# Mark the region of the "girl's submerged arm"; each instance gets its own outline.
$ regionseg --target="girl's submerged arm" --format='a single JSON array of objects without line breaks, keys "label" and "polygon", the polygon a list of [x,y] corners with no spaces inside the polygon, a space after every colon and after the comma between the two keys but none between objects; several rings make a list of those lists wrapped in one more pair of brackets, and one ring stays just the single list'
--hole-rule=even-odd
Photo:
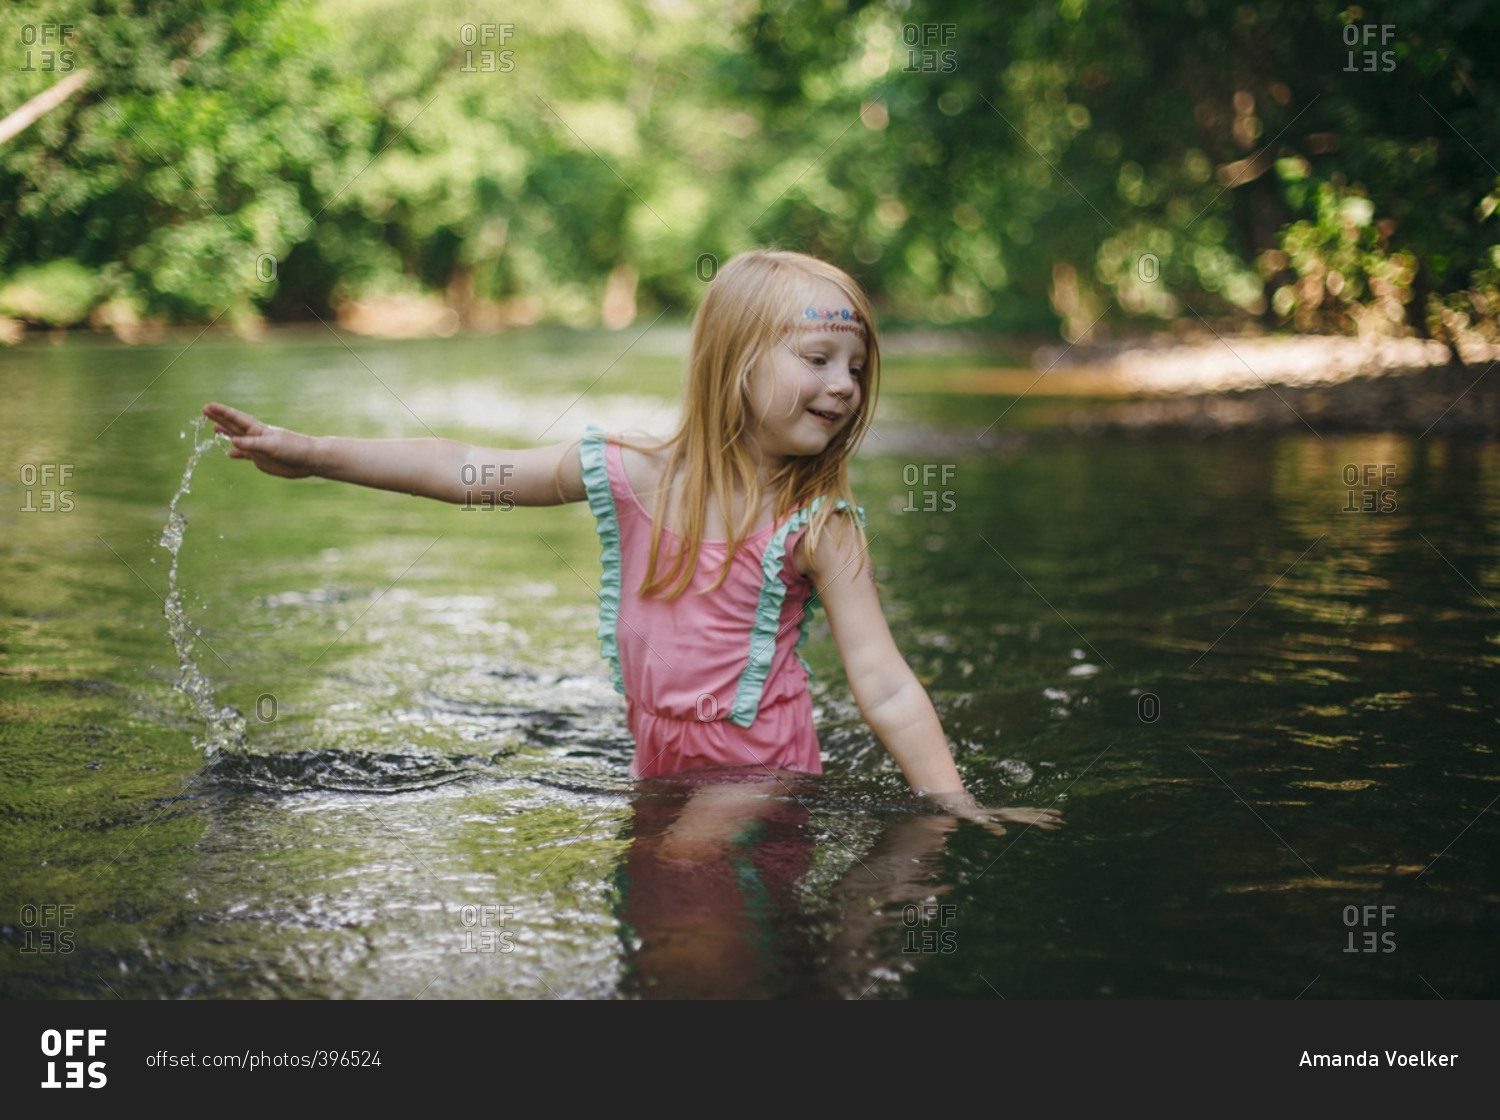
[{"label": "girl's submerged arm", "polygon": [[895,645],[877,595],[872,564],[848,518],[834,518],[828,525],[811,560],[811,575],[823,605],[855,699],[862,714],[916,792],[941,798],[966,795],[944,732],[930,698]]},{"label": "girl's submerged arm", "polygon": [[522,450],[481,448],[458,441],[441,439],[402,439],[382,440],[311,436],[267,425],[248,414],[221,404],[209,404],[204,410],[219,432],[229,436],[233,444],[230,457],[250,459],[263,471],[282,477],[320,476],[361,485],[468,505],[553,505],[584,498],[577,443]]}]

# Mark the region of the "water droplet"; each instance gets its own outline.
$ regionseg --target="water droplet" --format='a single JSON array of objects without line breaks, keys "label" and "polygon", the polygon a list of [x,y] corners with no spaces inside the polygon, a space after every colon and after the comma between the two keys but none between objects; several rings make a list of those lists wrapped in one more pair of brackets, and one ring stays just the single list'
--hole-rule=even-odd
[{"label": "water droplet", "polygon": [[1015,759],[1005,759],[1000,761],[998,767],[1008,782],[1015,784],[1030,784],[1034,779],[1034,772],[1030,766],[1022,761]]}]

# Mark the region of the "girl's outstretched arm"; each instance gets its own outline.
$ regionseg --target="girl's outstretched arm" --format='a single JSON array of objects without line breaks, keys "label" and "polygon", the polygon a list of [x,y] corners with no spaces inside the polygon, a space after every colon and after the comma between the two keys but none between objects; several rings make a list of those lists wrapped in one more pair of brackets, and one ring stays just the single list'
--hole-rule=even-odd
[{"label": "girl's outstretched arm", "polygon": [[994,826],[1004,819],[1052,829],[1062,822],[1056,810],[984,808],[965,790],[941,723],[926,691],[896,647],[879,601],[871,562],[849,518],[832,519],[809,563],[811,576],[827,614],[831,631],[859,709],[914,791],[928,797],[957,814]]},{"label": "girl's outstretched arm", "polygon": [[508,502],[515,505],[541,506],[581,500],[585,497],[576,442],[522,450],[490,449],[446,439],[404,439],[378,440],[310,436],[265,424],[249,414],[219,403],[209,403],[202,411],[215,424],[215,431],[231,438],[230,457],[250,460],[265,473],[288,478],[315,476],[466,505]]}]

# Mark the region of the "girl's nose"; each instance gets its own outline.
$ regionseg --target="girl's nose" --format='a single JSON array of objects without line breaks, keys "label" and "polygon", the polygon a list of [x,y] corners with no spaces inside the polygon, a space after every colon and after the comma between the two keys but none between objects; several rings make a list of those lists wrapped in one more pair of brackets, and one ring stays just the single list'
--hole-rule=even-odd
[{"label": "girl's nose", "polygon": [[836,396],[845,398],[851,397],[857,388],[857,381],[848,364],[841,363],[836,366],[830,367],[830,375],[827,380],[829,390]]}]

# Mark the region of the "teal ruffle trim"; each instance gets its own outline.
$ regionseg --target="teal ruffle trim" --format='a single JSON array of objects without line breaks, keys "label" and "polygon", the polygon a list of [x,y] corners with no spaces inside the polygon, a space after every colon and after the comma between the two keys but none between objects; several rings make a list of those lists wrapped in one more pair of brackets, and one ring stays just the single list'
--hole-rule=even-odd
[{"label": "teal ruffle trim", "polygon": [[602,575],[599,593],[600,605],[600,621],[597,634],[601,644],[601,656],[610,662],[614,689],[622,695],[625,691],[619,660],[617,628],[621,591],[621,552],[619,526],[605,458],[605,432],[596,426],[589,425],[580,445],[582,475],[589,506],[595,517],[597,531],[602,547],[601,555]]},{"label": "teal ruffle trim", "polygon": [[[729,721],[746,729],[754,723],[775,650],[779,623],[787,588],[781,577],[785,559],[787,536],[805,527],[824,502],[821,497],[791,515],[772,537],[763,554],[761,564],[763,581],[750,641],[750,658],[740,678]],[[810,675],[811,671],[800,651],[807,639],[812,614],[820,601],[814,592],[806,604],[796,645],[797,655]],[[862,526],[865,522],[865,513],[862,507],[855,507]],[[834,509],[848,509],[848,503],[838,499]]]}]

